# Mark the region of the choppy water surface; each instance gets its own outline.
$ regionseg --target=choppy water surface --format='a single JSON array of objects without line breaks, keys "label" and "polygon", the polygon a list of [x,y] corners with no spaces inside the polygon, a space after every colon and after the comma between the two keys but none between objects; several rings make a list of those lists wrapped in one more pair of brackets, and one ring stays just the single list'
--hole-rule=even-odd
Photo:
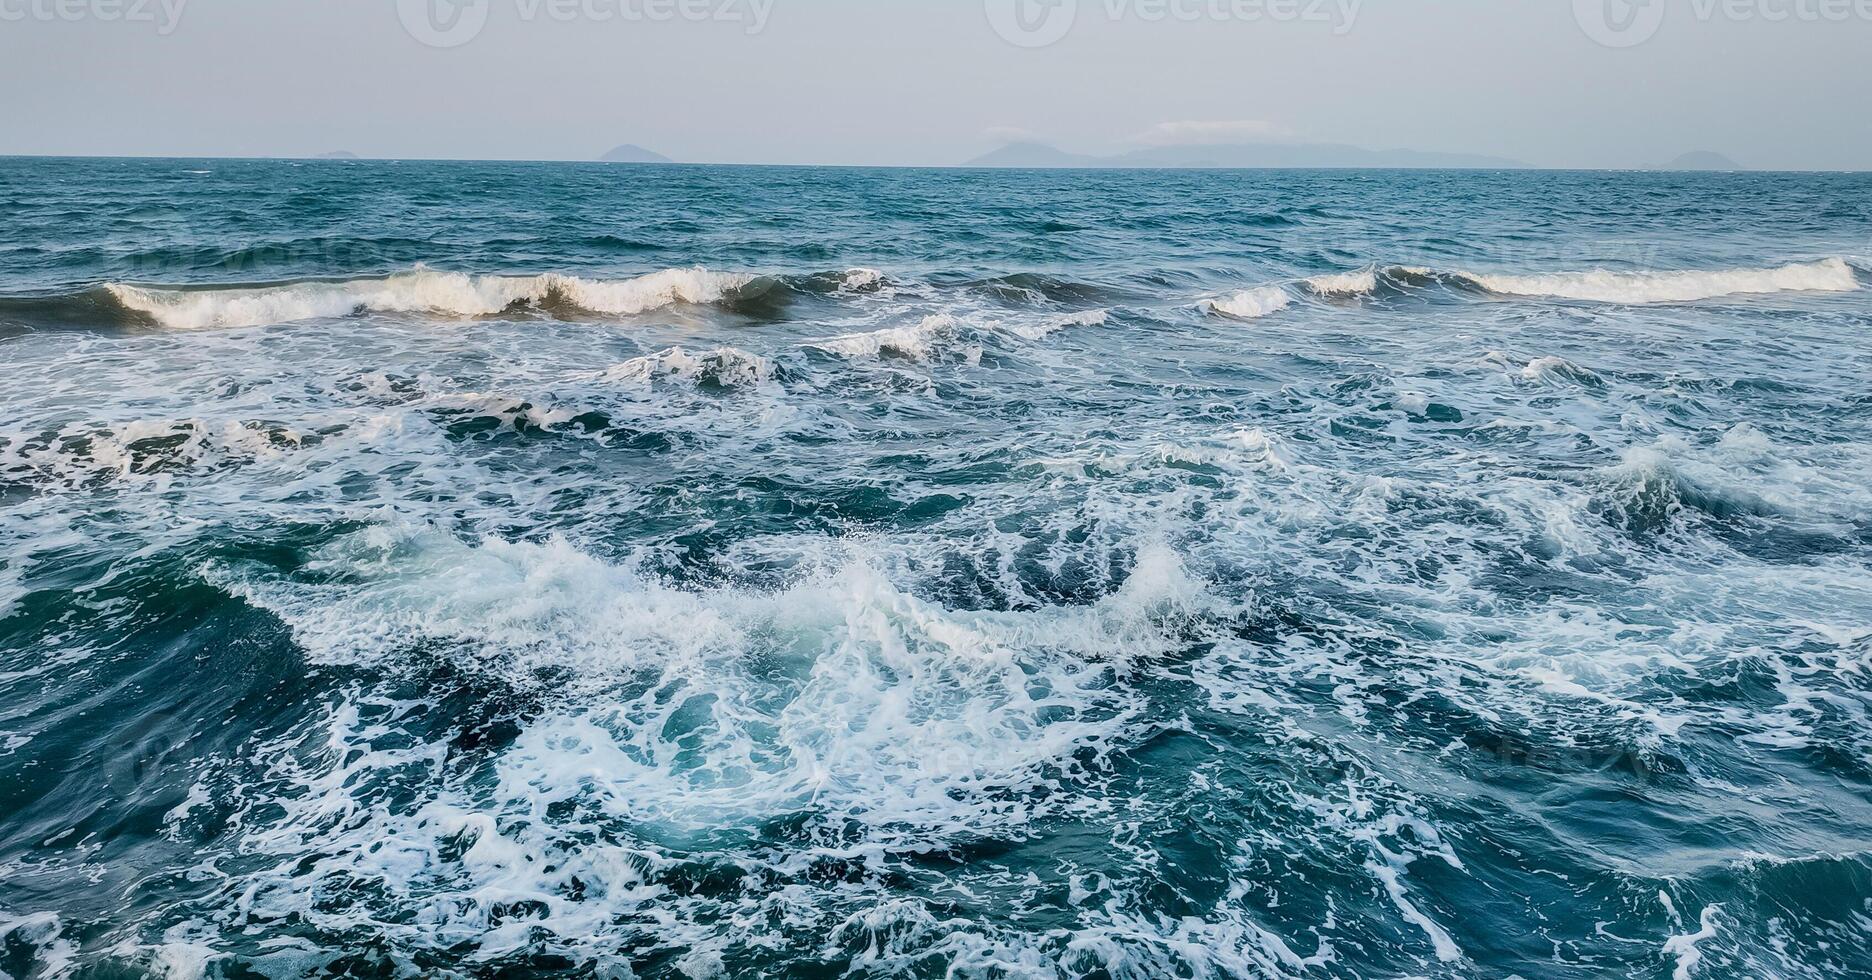
[{"label": "choppy water surface", "polygon": [[1852,977],[1872,968],[1872,177],[1411,173],[1004,173],[450,164],[0,160],[0,970],[11,976]]}]

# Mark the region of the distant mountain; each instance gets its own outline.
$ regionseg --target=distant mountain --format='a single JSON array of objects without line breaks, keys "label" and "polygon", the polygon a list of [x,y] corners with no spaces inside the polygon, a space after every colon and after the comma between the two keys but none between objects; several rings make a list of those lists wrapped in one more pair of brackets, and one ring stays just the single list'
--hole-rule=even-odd
[{"label": "distant mountain", "polygon": [[1738,171],[1747,169],[1728,157],[1712,151],[1693,151],[1680,156],[1658,169],[1681,171]]},{"label": "distant mountain", "polygon": [[1100,167],[1115,165],[1104,159],[1091,156],[1072,154],[1044,144],[1028,142],[1010,144],[967,162],[962,166],[974,168],[1017,168],[1032,169]]},{"label": "distant mountain", "polygon": [[1404,150],[1375,151],[1341,144],[1247,144],[1150,148],[1107,157],[1072,154],[1043,144],[1018,142],[969,161],[965,167],[1086,168],[1213,168],[1221,169],[1314,168],[1479,169],[1515,169],[1527,166],[1519,161],[1483,155],[1441,153]]},{"label": "distant mountain", "polygon": [[625,144],[612,149],[599,158],[601,162],[647,164],[669,164],[675,162],[666,156],[633,144]]}]

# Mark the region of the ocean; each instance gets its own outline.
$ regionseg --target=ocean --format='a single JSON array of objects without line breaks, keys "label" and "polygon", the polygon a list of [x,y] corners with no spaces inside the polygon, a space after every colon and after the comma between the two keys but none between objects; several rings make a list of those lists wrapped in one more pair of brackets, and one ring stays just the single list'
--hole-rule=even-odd
[{"label": "ocean", "polygon": [[1201,977],[1844,978],[1872,973],[1872,175],[1341,171],[1014,172],[498,163],[0,159],[0,972],[10,977]]}]

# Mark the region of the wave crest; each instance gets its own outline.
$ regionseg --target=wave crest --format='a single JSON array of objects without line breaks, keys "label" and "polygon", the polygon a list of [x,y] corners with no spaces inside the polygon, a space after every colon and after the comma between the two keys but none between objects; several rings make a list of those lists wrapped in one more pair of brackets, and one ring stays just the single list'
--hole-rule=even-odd
[{"label": "wave crest", "polygon": [[681,303],[717,303],[754,280],[753,276],[711,272],[700,267],[668,269],[625,280],[595,280],[553,273],[528,277],[476,276],[421,268],[379,279],[297,283],[262,287],[191,289],[166,289],[111,283],[105,289],[122,306],[173,330],[256,326],[353,315],[360,312],[427,313],[466,318],[495,315],[516,306],[544,307],[555,301],[598,314],[633,315]]},{"label": "wave crest", "polygon": [[1281,286],[1264,286],[1244,290],[1229,296],[1208,301],[1206,307],[1210,312],[1237,319],[1258,319],[1272,314],[1288,307],[1292,302],[1292,296]]},{"label": "wave crest", "polygon": [[1832,258],[1810,263],[1797,263],[1769,268],[1743,268],[1717,271],[1619,272],[1606,270],[1528,275],[1452,272],[1451,277],[1498,295],[1552,298],[1595,302],[1641,304],[1691,302],[1733,295],[1764,294],[1795,291],[1844,292],[1859,288],[1854,270],[1844,259]]},{"label": "wave crest", "polygon": [[659,379],[673,379],[704,386],[727,388],[755,387],[773,378],[776,366],[767,359],[736,348],[727,347],[690,353],[679,346],[656,353],[632,359],[609,369],[603,374],[604,380],[648,382]]},{"label": "wave crest", "polygon": [[[1306,294],[1328,299],[1346,298],[1439,285],[1505,296],[1632,304],[1681,303],[1738,295],[1786,292],[1844,292],[1859,288],[1854,263],[1840,257],[1771,267],[1718,270],[1640,271],[1595,270],[1547,273],[1486,273],[1397,265],[1325,274],[1299,280],[1294,284]],[[1269,286],[1249,291],[1251,295],[1281,288]]]},{"label": "wave crest", "polygon": [[[956,345],[963,337],[965,330],[961,321],[951,315],[939,314],[926,317],[914,325],[846,335],[810,342],[808,346],[849,359],[878,358],[891,355],[915,361],[928,361]],[[965,345],[961,351],[968,360],[979,360],[982,352],[979,345]]]},{"label": "wave crest", "polygon": [[1379,272],[1374,266],[1343,273],[1321,275],[1306,279],[1302,282],[1306,288],[1316,295],[1324,297],[1347,297],[1372,294],[1379,289]]}]

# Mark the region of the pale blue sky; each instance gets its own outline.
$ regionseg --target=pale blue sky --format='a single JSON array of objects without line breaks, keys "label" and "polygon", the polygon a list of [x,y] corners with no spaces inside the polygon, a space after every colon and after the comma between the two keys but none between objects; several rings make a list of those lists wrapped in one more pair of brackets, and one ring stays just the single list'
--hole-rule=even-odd
[{"label": "pale blue sky", "polygon": [[[295,155],[342,149],[369,156],[586,159],[627,141],[695,162],[953,164],[1023,133],[1080,152],[1113,152],[1152,143],[1269,139],[1496,154],[1543,166],[1653,166],[1688,150],[1713,149],[1756,167],[1872,169],[1872,129],[1863,122],[1872,80],[1872,0],[1656,0],[1661,19],[1622,0],[1212,0],[1078,0],[1071,29],[1052,45],[1022,48],[998,35],[989,12],[1036,2],[1026,23],[1047,31],[1064,0],[55,0],[0,0],[0,153]],[[428,47],[404,23],[422,7],[487,19],[466,44]]]}]

